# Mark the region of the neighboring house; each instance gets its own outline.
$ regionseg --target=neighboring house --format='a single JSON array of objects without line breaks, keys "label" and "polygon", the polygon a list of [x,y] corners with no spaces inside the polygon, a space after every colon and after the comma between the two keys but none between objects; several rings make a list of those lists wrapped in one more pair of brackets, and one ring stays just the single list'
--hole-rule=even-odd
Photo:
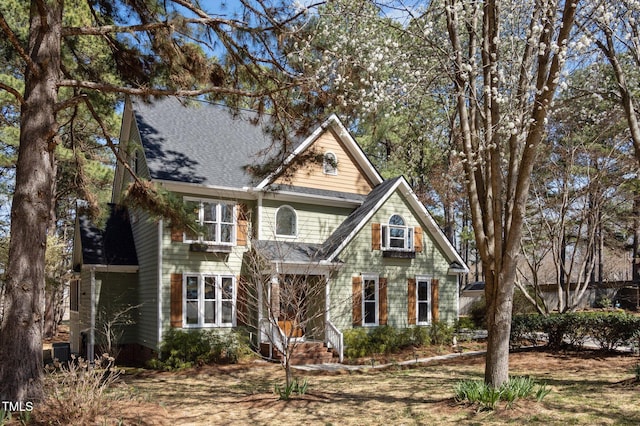
[{"label": "neighboring house", "polygon": [[[287,160],[268,177],[257,181],[247,166],[264,164],[273,142],[250,111],[232,115],[226,107],[191,100],[187,107],[179,99],[171,98],[150,103],[126,102],[120,138],[120,154],[138,175],[183,198],[201,226],[198,233],[173,229],[163,220],[151,220],[145,212],[114,207],[114,215],[103,232],[95,229],[82,218],[78,221],[74,263],[78,274],[72,297],[71,351],[93,353],[97,312],[102,304],[117,299],[139,307],[135,325],[131,325],[121,340],[140,357],[154,357],[165,332],[172,327],[184,329],[213,328],[228,329],[249,323],[257,325],[256,339],[265,343],[275,327],[265,326],[265,312],[262,308],[248,309],[243,305],[243,285],[270,286],[268,298],[278,298],[278,283],[284,276],[299,277],[321,284],[326,289],[313,305],[323,312],[321,332],[307,337],[303,329],[298,337],[321,340],[342,354],[341,331],[354,327],[427,325],[437,320],[452,324],[458,317],[458,276],[469,271],[403,177],[384,180],[336,116],[331,116],[298,144]],[[133,179],[122,164],[117,164],[112,203],[118,205],[122,194]],[[254,285],[249,275],[251,253],[258,253],[263,262],[262,275],[270,278]],[[136,247],[130,254],[116,259],[109,244],[117,240],[122,248]],[[320,160],[295,166],[296,160],[311,152]],[[277,300],[259,302],[277,304]]]}]

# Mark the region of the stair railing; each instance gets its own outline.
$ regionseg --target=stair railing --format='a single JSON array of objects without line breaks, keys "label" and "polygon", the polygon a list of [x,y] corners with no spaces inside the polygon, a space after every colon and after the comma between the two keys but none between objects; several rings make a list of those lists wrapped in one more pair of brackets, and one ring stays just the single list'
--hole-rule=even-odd
[{"label": "stair railing", "polygon": [[327,320],[325,323],[325,339],[329,348],[334,349],[338,354],[339,358],[339,362],[342,363],[343,361],[344,344],[343,335],[331,321]]},{"label": "stair railing", "polygon": [[270,356],[272,359],[273,355],[272,350],[274,346],[280,353],[284,353],[284,348],[286,337],[280,328],[277,323],[274,322],[267,318],[264,318],[259,321],[260,331],[260,343],[268,343],[272,349],[270,351]]}]

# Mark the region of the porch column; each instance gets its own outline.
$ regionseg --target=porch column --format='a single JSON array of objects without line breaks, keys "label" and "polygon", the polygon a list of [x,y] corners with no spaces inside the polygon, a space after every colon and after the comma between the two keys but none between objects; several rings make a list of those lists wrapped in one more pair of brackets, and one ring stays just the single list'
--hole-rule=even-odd
[{"label": "porch column", "polygon": [[95,351],[94,347],[95,343],[95,336],[96,314],[96,288],[95,271],[95,267],[92,267],[90,273],[90,319],[89,338],[87,344],[87,361],[92,364],[95,360]]},{"label": "porch column", "polygon": [[276,325],[280,315],[280,291],[279,280],[278,275],[272,275],[271,279],[269,291],[269,299],[268,301],[269,305],[269,309],[270,319],[274,320]]},{"label": "porch column", "polygon": [[327,272],[324,276],[325,282],[325,316],[324,314],[325,320],[325,326],[330,320],[330,309],[331,305],[330,300],[330,284],[329,275]]}]

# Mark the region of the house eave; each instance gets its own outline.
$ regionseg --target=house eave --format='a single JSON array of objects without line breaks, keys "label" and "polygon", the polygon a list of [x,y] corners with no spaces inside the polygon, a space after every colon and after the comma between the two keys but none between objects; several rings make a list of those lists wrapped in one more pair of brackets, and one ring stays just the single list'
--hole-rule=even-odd
[{"label": "house eave", "polygon": [[213,185],[209,185],[198,183],[191,183],[154,179],[152,180],[171,192],[175,192],[188,193],[196,195],[233,198],[246,199],[255,199],[251,188],[247,187],[238,188]]},{"label": "house eave", "polygon": [[81,270],[88,271],[104,272],[125,273],[137,273],[139,269],[139,265],[116,265],[94,264],[84,264],[81,266]]},{"label": "house eave", "polygon": [[356,200],[349,200],[336,197],[313,194],[305,194],[297,192],[287,191],[264,191],[265,199],[270,199],[288,202],[303,202],[316,205],[326,205],[329,201],[333,207],[348,207],[350,208],[357,207],[362,204],[362,201]]},{"label": "house eave", "polygon": [[273,274],[274,273],[278,274],[285,273],[312,275],[321,275],[333,272],[339,270],[344,265],[342,262],[328,261],[324,260],[304,262],[305,261],[294,261],[272,260],[271,262]]}]

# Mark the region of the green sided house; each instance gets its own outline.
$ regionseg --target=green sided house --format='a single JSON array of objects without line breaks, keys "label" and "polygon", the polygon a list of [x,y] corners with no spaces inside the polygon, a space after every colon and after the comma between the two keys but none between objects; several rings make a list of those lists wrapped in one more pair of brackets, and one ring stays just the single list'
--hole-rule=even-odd
[{"label": "green sided house", "polygon": [[[458,314],[458,277],[469,270],[402,176],[385,181],[334,114],[298,143],[279,169],[259,181],[248,171],[268,161],[273,145],[268,132],[252,112],[231,113],[226,107],[192,100],[187,105],[179,99],[171,98],[147,103],[133,99],[126,102],[120,138],[120,155],[127,165],[118,164],[113,189],[112,214],[104,229],[96,229],[86,218],[78,216],[74,252],[75,279],[71,291],[71,350],[93,357],[101,338],[100,317],[107,307],[137,306],[135,319],[119,339],[125,351],[139,358],[155,357],[165,332],[171,328],[228,330],[241,327],[250,329],[255,343],[271,356],[286,336],[302,341],[322,342],[342,359],[342,331],[354,327],[403,327],[428,325],[435,321],[455,322]],[[153,220],[143,211],[121,206],[121,197],[133,180],[127,168],[181,198],[198,223],[197,230],[174,229],[164,220]],[[300,158],[317,159],[301,163]]]}]

